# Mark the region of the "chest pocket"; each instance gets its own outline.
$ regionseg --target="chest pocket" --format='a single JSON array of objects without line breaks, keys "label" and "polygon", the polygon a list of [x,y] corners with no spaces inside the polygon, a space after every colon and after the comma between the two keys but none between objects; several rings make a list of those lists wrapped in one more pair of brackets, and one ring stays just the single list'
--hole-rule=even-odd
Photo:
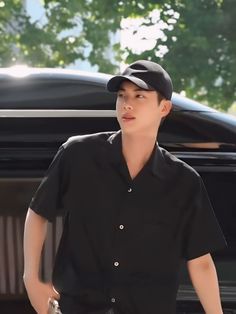
[{"label": "chest pocket", "polygon": [[148,209],[143,211],[142,220],[142,226],[143,234],[144,236],[158,239],[158,242],[162,241],[166,241],[168,242],[173,240],[174,235],[175,231],[175,227],[174,222],[170,219],[172,218],[167,215],[167,213],[161,214],[155,209]]},{"label": "chest pocket", "polygon": [[174,233],[173,229],[171,225],[166,223],[162,221],[143,221],[143,229],[142,227],[144,233],[151,235],[165,236],[166,238],[170,238],[172,237]]}]

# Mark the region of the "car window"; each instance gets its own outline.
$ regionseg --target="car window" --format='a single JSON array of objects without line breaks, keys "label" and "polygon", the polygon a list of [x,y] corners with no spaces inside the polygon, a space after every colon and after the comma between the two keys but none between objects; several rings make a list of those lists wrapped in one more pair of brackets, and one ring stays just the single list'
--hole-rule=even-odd
[{"label": "car window", "polygon": [[109,93],[105,90],[105,85],[97,84],[91,82],[87,83],[82,81],[75,81],[51,80],[47,79],[41,80],[39,79],[31,81],[29,77],[28,79],[14,80],[7,80],[1,81],[0,88],[0,109],[100,109],[98,110],[106,109],[115,110],[115,94]]}]

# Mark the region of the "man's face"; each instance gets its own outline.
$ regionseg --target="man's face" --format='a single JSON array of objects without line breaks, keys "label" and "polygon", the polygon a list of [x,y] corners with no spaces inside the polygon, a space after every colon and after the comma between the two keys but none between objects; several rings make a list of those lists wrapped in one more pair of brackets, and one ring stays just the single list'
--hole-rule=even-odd
[{"label": "man's face", "polygon": [[142,89],[136,85],[129,81],[124,81],[121,85],[119,90],[117,94],[116,109],[117,113],[117,118],[123,133],[131,134],[135,133],[145,135],[155,136],[156,134],[162,118],[168,114],[171,108],[171,103],[166,100],[162,100],[158,105],[158,96],[156,91],[149,91]]}]

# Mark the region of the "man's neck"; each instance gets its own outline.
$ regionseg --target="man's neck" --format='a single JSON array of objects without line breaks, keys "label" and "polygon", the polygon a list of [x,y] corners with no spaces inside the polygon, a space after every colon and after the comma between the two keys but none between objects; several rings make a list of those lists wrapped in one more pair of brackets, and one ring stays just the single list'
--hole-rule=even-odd
[{"label": "man's neck", "polygon": [[123,134],[122,132],[122,151],[127,164],[139,165],[140,167],[145,165],[144,164],[146,163],[150,156],[153,150],[154,146],[156,142],[156,136],[135,135],[131,135]]}]

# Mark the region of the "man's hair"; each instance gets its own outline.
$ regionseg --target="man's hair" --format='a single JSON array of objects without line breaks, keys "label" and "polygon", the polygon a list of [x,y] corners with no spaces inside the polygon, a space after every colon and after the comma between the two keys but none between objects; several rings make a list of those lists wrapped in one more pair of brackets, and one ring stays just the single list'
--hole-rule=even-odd
[{"label": "man's hair", "polygon": [[[159,106],[162,100],[167,100],[165,96],[164,96],[159,92],[157,92],[157,96],[158,106]],[[163,117],[161,120],[160,126],[161,126],[167,117],[171,113],[172,109],[171,109],[167,116]]]},{"label": "man's hair", "polygon": [[157,94],[158,106],[160,104],[162,100],[167,99],[159,92],[157,92]]}]

